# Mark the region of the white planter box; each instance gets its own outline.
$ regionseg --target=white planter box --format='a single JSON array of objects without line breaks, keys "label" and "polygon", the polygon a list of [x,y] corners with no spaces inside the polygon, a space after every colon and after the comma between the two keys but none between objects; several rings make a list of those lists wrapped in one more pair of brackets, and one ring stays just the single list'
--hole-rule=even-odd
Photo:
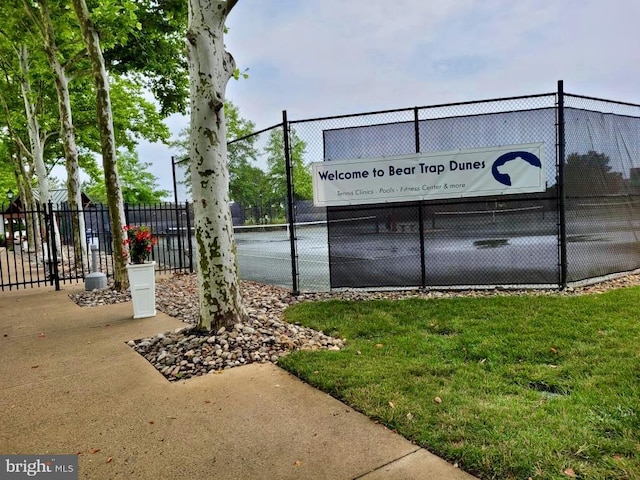
[{"label": "white planter box", "polygon": [[148,262],[143,264],[127,264],[127,269],[129,280],[134,313],[133,318],[142,318],[151,317],[156,315],[155,300],[155,262]]}]

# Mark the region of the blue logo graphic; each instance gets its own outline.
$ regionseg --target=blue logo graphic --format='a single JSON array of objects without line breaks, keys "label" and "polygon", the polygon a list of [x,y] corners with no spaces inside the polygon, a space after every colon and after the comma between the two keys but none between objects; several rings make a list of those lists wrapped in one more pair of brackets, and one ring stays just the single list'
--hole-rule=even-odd
[{"label": "blue logo graphic", "polygon": [[514,151],[502,155],[494,162],[491,170],[494,178],[499,182],[507,186],[512,186],[512,180],[509,174],[500,172],[499,168],[510,162],[519,158],[525,161],[534,167],[543,168],[540,159],[535,155],[531,153],[523,151]]}]

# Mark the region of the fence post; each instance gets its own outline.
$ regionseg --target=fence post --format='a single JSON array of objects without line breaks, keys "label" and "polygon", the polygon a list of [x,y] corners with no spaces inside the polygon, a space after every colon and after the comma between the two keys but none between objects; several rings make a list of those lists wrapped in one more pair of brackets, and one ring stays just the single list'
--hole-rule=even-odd
[{"label": "fence post", "polygon": [[179,267],[181,271],[183,268],[183,253],[181,233],[181,229],[180,214],[178,202],[177,183],[176,170],[176,166],[175,157],[171,155],[172,170],[173,180],[174,196],[174,200],[176,219],[177,237],[179,257]]},{"label": "fence post", "polygon": [[557,154],[558,177],[557,181],[558,191],[559,224],[559,235],[560,271],[559,284],[561,289],[567,288],[567,244],[566,221],[566,202],[565,179],[565,130],[564,107],[564,95],[563,80],[558,80],[557,122],[558,120],[557,133],[558,137]]},{"label": "fence post", "polygon": [[292,279],[292,292],[295,297],[299,294],[297,265],[296,242],[295,225],[293,181],[293,176],[290,152],[289,139],[289,125],[287,119],[287,112],[283,109],[283,124],[282,122],[283,131],[285,162],[287,185],[287,193],[288,215],[290,247]]},{"label": "fence post", "polygon": [[47,237],[47,244],[49,245],[50,255],[48,256],[49,266],[50,284],[55,286],[56,291],[60,291],[60,284],[58,272],[58,255],[55,234],[55,213],[53,210],[53,205],[51,201],[49,201],[47,206],[45,206],[45,219],[48,219]]},{"label": "fence post", "polygon": [[[189,202],[185,201],[186,221],[186,230],[187,240],[189,252],[189,270],[192,274],[194,270],[193,265],[193,248],[191,234],[191,222],[189,208]],[[180,252],[181,257],[184,252]]]},{"label": "fence post", "polygon": [[[418,203],[419,238],[420,244],[421,279],[421,288],[426,288],[426,276],[425,253],[424,221],[423,202],[421,199]],[[419,111],[418,107],[414,107],[414,123],[415,145],[415,152],[416,154],[420,153],[419,115]]]}]

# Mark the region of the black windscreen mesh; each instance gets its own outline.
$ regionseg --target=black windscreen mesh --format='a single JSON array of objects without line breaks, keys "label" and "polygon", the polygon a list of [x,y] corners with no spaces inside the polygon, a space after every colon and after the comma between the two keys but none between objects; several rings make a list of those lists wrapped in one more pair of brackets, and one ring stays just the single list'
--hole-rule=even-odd
[{"label": "black windscreen mesh", "polygon": [[[332,287],[432,286],[553,284],[558,282],[558,231],[555,153],[556,143],[556,113],[554,108],[537,108],[529,110],[419,119],[417,133],[414,121],[325,130],[323,140],[326,158],[330,161],[337,160],[391,156],[415,152],[417,136],[421,153],[543,142],[548,189],[541,193],[468,198],[453,200],[438,200],[328,208],[329,261]],[[361,218],[371,218],[368,229],[358,226]]]}]

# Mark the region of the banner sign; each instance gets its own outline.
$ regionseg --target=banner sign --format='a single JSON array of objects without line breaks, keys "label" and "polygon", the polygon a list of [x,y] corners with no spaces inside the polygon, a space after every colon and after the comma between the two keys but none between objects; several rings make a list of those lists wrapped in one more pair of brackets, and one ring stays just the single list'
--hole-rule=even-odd
[{"label": "banner sign", "polygon": [[544,143],[534,143],[484,148],[438,152],[369,159],[358,159],[312,163],[314,206],[334,206],[482,196],[542,192],[546,189]]}]

